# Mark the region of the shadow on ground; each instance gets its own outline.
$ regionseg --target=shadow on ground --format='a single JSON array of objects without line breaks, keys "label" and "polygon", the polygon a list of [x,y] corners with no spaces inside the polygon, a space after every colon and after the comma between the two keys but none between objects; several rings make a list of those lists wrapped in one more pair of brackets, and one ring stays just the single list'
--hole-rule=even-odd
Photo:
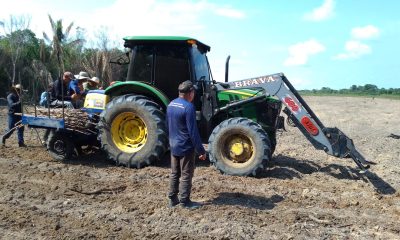
[{"label": "shadow on ground", "polygon": [[[282,155],[276,155],[270,162],[265,171],[264,171],[256,177],[261,178],[294,179],[300,179],[304,175],[320,172],[327,174],[338,179],[359,180],[371,183],[372,185],[378,193],[388,195],[396,193],[396,190],[388,183],[373,172],[373,169],[365,173],[360,173],[358,169],[344,165],[334,164],[322,165],[316,164],[317,160],[313,161],[309,160],[300,160]],[[84,165],[100,168],[104,168],[113,166],[117,166],[114,162],[107,159],[106,154],[100,151],[94,151],[81,156],[80,156],[73,160],[63,161],[67,164]],[[161,159],[153,164],[153,166],[163,168],[170,168],[170,154],[168,151]],[[210,167],[211,163],[207,160],[203,161],[196,159],[196,167]]]},{"label": "shadow on ground", "polygon": [[274,195],[269,198],[247,194],[236,192],[220,192],[219,196],[210,201],[208,204],[213,205],[225,205],[240,206],[248,208],[252,208],[260,210],[268,210],[273,209],[276,205],[276,203],[281,202],[284,198],[279,195]]},{"label": "shadow on ground", "polygon": [[[100,168],[104,168],[118,165],[115,162],[107,159],[107,155],[103,151],[96,149],[91,150],[87,151],[80,155],[70,160],[64,160],[63,163],[67,164],[78,165],[82,165]],[[170,154],[168,151],[161,159],[153,163],[152,166],[156,167],[165,168],[170,168]],[[196,167],[208,167],[211,165],[208,159],[203,161],[196,159]]]},{"label": "shadow on ground", "polygon": [[264,172],[263,172],[257,177],[265,178],[271,177],[281,179],[290,179],[301,178],[305,174],[312,174],[318,172],[326,173],[327,174],[338,179],[359,180],[371,183],[377,192],[381,194],[388,194],[388,195],[396,193],[396,190],[388,183],[373,172],[373,169],[365,173],[361,173],[358,169],[342,165],[334,164],[329,164],[325,166],[319,165],[315,163],[317,161],[303,160],[297,160],[297,159],[281,155],[277,155],[271,160],[269,165]]},{"label": "shadow on ground", "polygon": [[70,160],[65,160],[62,162],[66,164],[77,165],[81,165],[99,168],[105,168],[109,167],[116,166],[115,162],[112,161],[108,159],[105,153],[99,150],[94,150],[92,151],[86,152]]}]

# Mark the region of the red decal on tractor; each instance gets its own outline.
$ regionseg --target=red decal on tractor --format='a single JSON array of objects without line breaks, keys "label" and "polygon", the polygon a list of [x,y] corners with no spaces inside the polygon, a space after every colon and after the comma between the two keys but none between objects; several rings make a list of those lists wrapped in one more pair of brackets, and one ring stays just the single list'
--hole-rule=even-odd
[{"label": "red decal on tractor", "polygon": [[301,122],[302,124],[309,133],[314,136],[318,135],[319,131],[318,129],[310,119],[306,116],[304,116],[301,120]]},{"label": "red decal on tractor", "polygon": [[295,103],[293,99],[289,97],[285,97],[284,100],[286,104],[290,107],[293,112],[297,112],[299,109],[298,105]]}]

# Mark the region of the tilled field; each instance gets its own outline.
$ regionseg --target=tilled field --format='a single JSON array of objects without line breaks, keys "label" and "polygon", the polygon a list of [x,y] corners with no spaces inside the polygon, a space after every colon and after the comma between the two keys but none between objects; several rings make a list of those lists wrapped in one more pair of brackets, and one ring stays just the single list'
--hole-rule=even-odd
[{"label": "tilled field", "polygon": [[[9,140],[6,147],[0,147],[0,239],[7,239],[220,239],[400,239],[400,140],[388,137],[391,133],[400,135],[400,101],[383,99],[323,97],[305,97],[308,103],[326,126],[337,126],[353,139],[355,143],[368,159],[377,163],[368,174],[359,174],[351,159],[337,159],[313,148],[296,128],[287,127],[287,131],[279,134],[277,149],[269,166],[259,178],[224,176],[207,163],[198,162],[193,183],[193,200],[204,202],[204,206],[199,209],[168,208],[166,196],[168,190],[169,166],[168,157],[154,166],[141,169],[129,169],[115,166],[100,153],[90,153],[74,161],[58,162],[52,159],[38,141],[36,130],[25,129],[25,137],[28,148],[17,148],[16,133]],[[3,106],[0,111],[1,132],[6,128],[6,110]]]}]

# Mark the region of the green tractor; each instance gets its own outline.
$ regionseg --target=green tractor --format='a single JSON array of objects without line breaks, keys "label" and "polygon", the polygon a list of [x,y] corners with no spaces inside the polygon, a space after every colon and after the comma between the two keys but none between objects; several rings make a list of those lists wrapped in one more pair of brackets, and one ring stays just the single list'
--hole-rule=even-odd
[{"label": "green tractor", "polygon": [[85,102],[85,109],[95,109],[101,112],[98,127],[101,146],[108,156],[119,165],[139,168],[149,165],[162,158],[168,149],[168,134],[165,122],[165,111],[170,101],[178,97],[177,85],[186,80],[191,80],[197,87],[194,103],[201,137],[208,145],[209,159],[217,169],[226,174],[243,176],[256,175],[265,168],[276,147],[276,131],[283,126],[284,118],[280,116],[282,105],[286,106],[284,111],[316,148],[338,157],[352,157],[360,168],[367,169],[367,162],[357,151],[349,138],[336,128],[325,128],[301,97],[282,73],[229,82],[228,77],[229,56],[225,71],[225,82],[217,82],[213,79],[206,53],[210,51],[210,47],[195,39],[187,37],[136,36],[124,38],[125,42],[124,46],[130,50],[126,55],[116,60],[117,64],[128,64],[128,71],[126,81],[115,82],[103,92],[89,93]]}]

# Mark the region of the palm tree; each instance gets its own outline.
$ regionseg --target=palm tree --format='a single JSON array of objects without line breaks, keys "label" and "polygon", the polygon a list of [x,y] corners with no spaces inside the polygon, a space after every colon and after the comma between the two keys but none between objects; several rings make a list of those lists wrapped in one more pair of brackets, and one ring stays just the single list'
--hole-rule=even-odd
[{"label": "palm tree", "polygon": [[74,24],[73,22],[70,23],[64,31],[62,19],[60,19],[56,21],[53,20],[50,14],[48,15],[52,30],[52,38],[50,39],[44,31],[43,34],[44,39],[50,43],[52,48],[52,56],[56,56],[59,66],[61,72],[65,72],[64,59],[64,55],[65,51],[67,48],[72,46],[83,42],[83,40],[81,39],[77,39],[70,42],[66,42],[69,40],[68,37],[71,30]]}]

